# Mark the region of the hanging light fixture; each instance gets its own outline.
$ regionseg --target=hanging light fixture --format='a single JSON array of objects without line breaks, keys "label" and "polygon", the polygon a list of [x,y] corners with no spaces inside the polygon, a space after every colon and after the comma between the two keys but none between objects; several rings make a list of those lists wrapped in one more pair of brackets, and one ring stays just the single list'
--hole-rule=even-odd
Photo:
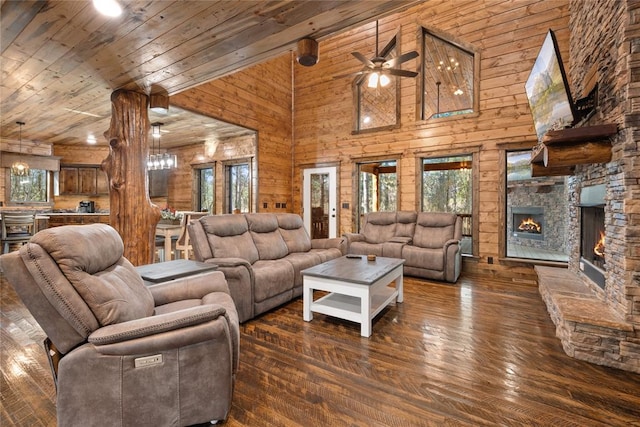
[{"label": "hanging light fixture", "polygon": [[[29,176],[29,167],[27,163],[21,160],[16,160],[11,167],[11,171],[14,176]],[[26,123],[19,121],[15,123],[20,126],[19,137],[20,144],[19,147],[19,153],[22,154],[22,143],[21,132],[22,126]]]},{"label": "hanging light fixture", "polygon": [[[148,156],[147,164],[148,170],[153,170],[172,169],[177,167],[177,155],[168,153],[160,154],[160,129],[163,123],[157,122],[151,123],[152,129],[152,135],[153,141],[151,150],[152,154]],[[157,150],[154,155],[155,142],[157,139]]]}]

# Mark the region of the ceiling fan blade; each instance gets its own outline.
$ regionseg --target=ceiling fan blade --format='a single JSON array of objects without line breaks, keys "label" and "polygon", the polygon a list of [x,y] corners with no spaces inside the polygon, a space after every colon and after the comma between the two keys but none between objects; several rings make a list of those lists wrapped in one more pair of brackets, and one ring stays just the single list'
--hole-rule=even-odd
[{"label": "ceiling fan blade", "polygon": [[386,69],[382,72],[392,75],[403,77],[415,77],[419,74],[416,72],[406,70],[396,69]]},{"label": "ceiling fan blade", "polygon": [[372,68],[374,67],[374,63],[359,52],[352,52],[352,55],[362,62],[365,66]]},{"label": "ceiling fan blade", "polygon": [[362,75],[368,73],[368,71],[366,70],[361,70],[361,71],[335,76],[332,78],[336,79],[340,78],[353,77],[358,75]]},{"label": "ceiling fan blade", "polygon": [[417,51],[411,51],[394,58],[392,58],[386,61],[383,65],[384,68],[392,68],[405,62],[415,58],[419,56]]}]

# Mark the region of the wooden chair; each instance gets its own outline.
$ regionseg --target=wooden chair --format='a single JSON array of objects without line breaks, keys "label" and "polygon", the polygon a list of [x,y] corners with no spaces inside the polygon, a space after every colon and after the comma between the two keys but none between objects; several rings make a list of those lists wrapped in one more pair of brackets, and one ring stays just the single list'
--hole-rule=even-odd
[{"label": "wooden chair", "polygon": [[35,214],[27,212],[2,212],[0,242],[2,246],[2,253],[9,253],[12,246],[19,247],[28,242],[35,232]]},{"label": "wooden chair", "polygon": [[192,250],[192,246],[189,242],[189,237],[187,229],[187,226],[191,220],[200,218],[210,214],[207,212],[182,212],[183,215],[181,223],[181,232],[176,243],[176,250],[182,251],[183,257],[185,259],[190,259],[190,250]]}]

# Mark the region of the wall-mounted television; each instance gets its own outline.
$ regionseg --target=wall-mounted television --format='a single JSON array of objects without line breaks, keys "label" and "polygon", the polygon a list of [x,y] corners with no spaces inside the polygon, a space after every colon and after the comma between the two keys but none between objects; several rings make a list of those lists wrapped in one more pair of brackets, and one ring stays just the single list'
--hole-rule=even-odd
[{"label": "wall-mounted television", "polygon": [[525,85],[526,92],[530,107],[538,140],[541,141],[546,132],[551,129],[560,129],[573,126],[577,116],[555,36],[552,30],[549,30]]}]

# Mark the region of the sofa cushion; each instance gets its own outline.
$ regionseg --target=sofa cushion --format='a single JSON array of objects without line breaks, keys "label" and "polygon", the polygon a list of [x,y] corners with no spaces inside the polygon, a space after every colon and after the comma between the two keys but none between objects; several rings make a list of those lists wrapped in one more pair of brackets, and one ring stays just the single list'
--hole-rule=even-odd
[{"label": "sofa cushion", "polygon": [[[64,289],[65,279],[83,299],[101,326],[119,323],[152,315],[154,310],[154,299],[131,263],[123,257],[124,245],[117,231],[104,223],[91,225],[56,227],[44,230],[34,236],[29,244],[21,249],[21,256],[28,269],[36,269],[49,279],[56,277],[56,283],[50,285]],[[64,275],[64,279],[60,276],[59,271]]]},{"label": "sofa cushion", "polygon": [[311,240],[304,226],[302,218],[299,215],[288,213],[276,214],[277,219],[281,234],[288,248],[288,253],[307,252],[311,249]]},{"label": "sofa cushion", "polygon": [[381,243],[390,240],[395,235],[396,225],[396,212],[371,212],[366,215],[365,223],[361,233],[364,237],[366,242],[371,243]]},{"label": "sofa cushion", "polygon": [[424,248],[438,248],[442,249],[447,241],[454,238],[455,232],[455,226],[457,218],[456,214],[450,213],[443,213],[421,212],[417,214],[417,220],[415,232],[413,240],[413,245]]},{"label": "sofa cushion", "polygon": [[395,234],[396,237],[401,237],[412,238],[414,235],[417,216],[417,211],[398,211],[396,215],[397,219],[396,220],[397,222]]},{"label": "sofa cushion", "polygon": [[259,259],[259,254],[248,228],[248,225],[244,215],[224,214],[226,215],[214,215],[201,218],[199,220],[207,234],[208,241],[214,258],[239,258],[244,259],[252,264]]},{"label": "sofa cushion", "polygon": [[288,248],[279,230],[278,222],[276,216],[271,214],[246,214],[246,217],[250,232],[258,252],[260,260],[275,260],[285,257],[288,253]]},{"label": "sofa cushion", "polygon": [[260,302],[292,289],[294,284],[294,269],[291,263],[283,260],[259,260],[252,265],[256,284],[254,291],[254,298],[256,302]]}]

